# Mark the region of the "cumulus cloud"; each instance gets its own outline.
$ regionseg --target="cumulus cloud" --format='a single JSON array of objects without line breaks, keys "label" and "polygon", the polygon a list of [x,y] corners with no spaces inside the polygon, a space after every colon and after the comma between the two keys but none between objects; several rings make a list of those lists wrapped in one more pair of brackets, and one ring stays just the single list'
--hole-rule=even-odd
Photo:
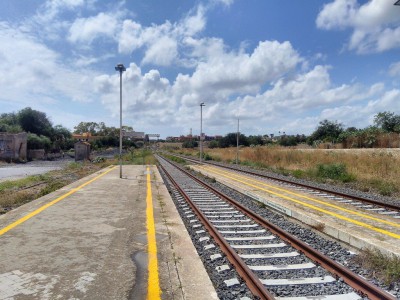
[{"label": "cumulus cloud", "polygon": [[114,14],[99,13],[98,15],[87,18],[79,18],[74,21],[70,28],[69,33],[68,40],[73,43],[80,43],[91,44],[95,39],[103,36],[106,37],[113,38],[115,34],[118,27],[118,21]]},{"label": "cumulus cloud", "polygon": [[163,66],[167,66],[173,63],[180,61],[178,53],[186,46],[185,41],[189,38],[195,36],[205,28],[205,8],[200,5],[197,9],[191,12],[178,22],[172,23],[168,20],[161,25],[153,24],[145,28],[140,24],[132,20],[125,20],[122,25],[122,29],[119,35],[118,42],[118,48],[120,53],[125,54],[129,54],[134,51],[141,48],[145,49],[145,54],[141,64],[150,64]]},{"label": "cumulus cloud", "polygon": [[[140,68],[132,62],[123,74],[123,109],[125,118],[135,118],[135,124],[144,126],[153,124],[168,124],[174,119],[175,113],[175,103],[171,93],[171,85],[168,79],[161,76],[158,70],[151,70],[143,75]],[[119,74],[105,75],[96,76],[94,80],[95,91],[101,96],[102,104],[115,116],[119,114],[119,97],[117,97],[119,89]]]},{"label": "cumulus cloud", "polygon": [[372,0],[360,5],[357,0],[335,0],[325,5],[319,14],[316,20],[317,27],[326,30],[351,28],[353,31],[348,43],[348,49],[357,51],[359,53],[380,52],[400,47],[400,15],[398,9],[394,7],[392,1],[382,0]]},{"label": "cumulus cloud", "polygon": [[225,52],[220,48],[209,56],[208,61],[199,63],[192,76],[186,75],[179,75],[176,80],[174,87],[176,91],[191,89],[190,95],[186,94],[182,96],[188,104],[192,104],[202,98],[198,96],[201,92],[210,101],[216,101],[228,97],[234,93],[257,93],[263,85],[271,81],[276,80],[287,73],[293,70],[301,60],[301,59],[289,42],[280,43],[276,41],[264,41],[259,44],[252,54],[245,53]]},{"label": "cumulus cloud", "polygon": [[92,101],[93,97],[91,91],[91,80],[89,74],[89,70],[74,69],[64,65],[59,54],[49,48],[34,37],[15,28],[4,22],[0,24],[0,42],[2,45],[2,58],[0,62],[0,83],[2,90],[0,97],[1,102],[7,103],[11,100],[15,103],[19,103],[25,106],[38,105],[47,103],[51,103],[55,104],[63,98],[76,101]]}]

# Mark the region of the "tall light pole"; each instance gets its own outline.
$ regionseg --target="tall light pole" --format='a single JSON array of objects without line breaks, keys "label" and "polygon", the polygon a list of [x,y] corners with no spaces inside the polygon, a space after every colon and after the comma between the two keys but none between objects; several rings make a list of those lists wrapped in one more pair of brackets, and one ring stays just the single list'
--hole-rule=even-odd
[{"label": "tall light pole", "polygon": [[115,71],[119,71],[120,75],[120,130],[119,149],[119,155],[120,173],[120,178],[122,178],[122,72],[126,71],[126,70],[125,66],[121,63],[115,66]]},{"label": "tall light pole", "polygon": [[239,119],[238,117],[237,128],[237,148],[236,159],[236,163],[238,166],[239,154]]},{"label": "tall light pole", "polygon": [[200,124],[201,125],[200,132],[200,163],[202,162],[202,158],[203,146],[202,142],[203,138],[202,125],[202,107],[205,106],[204,102],[200,104],[201,113]]}]

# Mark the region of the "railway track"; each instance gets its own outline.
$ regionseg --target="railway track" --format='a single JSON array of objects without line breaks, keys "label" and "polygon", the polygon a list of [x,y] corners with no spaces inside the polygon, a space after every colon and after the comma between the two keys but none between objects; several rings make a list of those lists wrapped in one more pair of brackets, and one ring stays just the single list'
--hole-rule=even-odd
[{"label": "railway track", "polygon": [[[208,261],[212,262],[218,272],[227,272],[233,267],[239,276],[226,279],[223,283],[225,289],[230,289],[245,282],[253,295],[262,299],[328,299],[397,299],[370,283],[283,230],[210,186],[191,175],[184,170],[161,157],[157,157],[161,168],[171,186],[171,191],[177,200],[190,231],[193,231]],[[212,253],[216,243],[224,254]],[[229,259],[229,264],[221,264],[220,260],[224,261],[224,256]],[[248,295],[238,299],[249,299]],[[229,295],[223,298],[230,299]]]},{"label": "railway track", "polygon": [[[231,166],[224,164],[207,161],[201,163],[220,167],[238,172],[244,173],[256,177],[266,179],[278,185],[295,190],[336,201],[340,204],[354,205],[352,206],[363,209],[367,211],[374,212],[384,216],[388,216],[400,220],[400,201],[397,203],[392,203],[384,202],[370,198],[347,193],[314,185],[294,181],[276,176],[267,175],[262,172],[253,171]],[[194,163],[199,164],[199,160],[183,156],[177,155],[173,155]]]}]

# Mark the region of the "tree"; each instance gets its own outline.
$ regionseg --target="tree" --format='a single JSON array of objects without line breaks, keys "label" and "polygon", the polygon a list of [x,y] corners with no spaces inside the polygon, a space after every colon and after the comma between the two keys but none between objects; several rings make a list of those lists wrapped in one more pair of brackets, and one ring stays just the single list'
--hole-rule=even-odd
[{"label": "tree", "polygon": [[210,142],[208,146],[210,149],[217,148],[219,147],[219,142],[217,140],[214,140],[210,141]]},{"label": "tree", "polygon": [[81,122],[76,126],[74,128],[74,133],[79,134],[87,133],[88,132],[92,134],[92,135],[96,135],[101,128],[100,127],[96,122]]},{"label": "tree", "polygon": [[23,130],[27,132],[33,133],[38,135],[51,136],[52,134],[52,125],[50,121],[47,117],[45,113],[40,111],[34,110],[29,107],[19,110],[17,117],[18,117],[18,121]]},{"label": "tree", "polygon": [[260,135],[250,135],[247,139],[248,144],[253,145],[262,145],[264,144],[263,137]]},{"label": "tree", "polygon": [[53,143],[53,149],[56,150],[64,149],[65,150],[71,148],[71,145],[73,145],[73,142],[71,138],[72,136],[70,131],[66,128],[61,125],[56,125],[53,129],[53,134],[51,137],[51,139]]},{"label": "tree", "polygon": [[280,138],[278,143],[282,146],[295,146],[299,144],[299,143],[303,143],[307,140],[306,139],[305,135],[285,135]]},{"label": "tree", "polygon": [[49,138],[45,136],[39,136],[36,134],[32,133],[28,133],[27,140],[27,148],[30,149],[45,149],[46,151],[50,150],[51,144],[51,142]]},{"label": "tree", "polygon": [[379,128],[381,128],[386,131],[389,132],[393,132],[400,133],[400,115],[396,115],[392,112],[391,112],[385,111],[387,112],[381,112],[376,115],[375,114],[374,121],[375,125]]},{"label": "tree", "polygon": [[[219,144],[221,148],[224,148],[237,145],[237,133],[229,133],[219,141]],[[240,134],[239,137],[239,145],[248,146],[249,146],[249,144],[246,136],[242,134]]]},{"label": "tree", "polygon": [[319,125],[310,137],[309,141],[313,142],[316,141],[331,141],[336,142],[339,136],[343,131],[344,129],[342,124],[341,123],[337,123],[337,121],[333,122],[326,119],[324,120],[319,122]]},{"label": "tree", "polygon": [[186,140],[188,141],[184,141],[182,144],[182,147],[185,148],[193,148],[198,147],[198,142],[194,140]]},{"label": "tree", "polygon": [[0,115],[0,132],[18,133],[22,131],[23,131],[20,125],[19,124],[17,115],[14,113],[4,113]]}]

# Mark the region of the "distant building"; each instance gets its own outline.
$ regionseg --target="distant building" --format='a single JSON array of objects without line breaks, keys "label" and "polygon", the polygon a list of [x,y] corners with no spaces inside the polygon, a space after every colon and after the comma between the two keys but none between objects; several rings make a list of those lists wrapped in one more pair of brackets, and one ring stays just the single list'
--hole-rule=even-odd
[{"label": "distant building", "polygon": [[88,142],[104,137],[102,136],[91,136],[93,135],[89,132],[85,132],[87,133],[77,134],[72,134],[72,138],[77,140],[80,141],[84,141]]},{"label": "distant building", "polygon": [[27,133],[24,132],[16,134],[4,133],[0,133],[0,159],[9,161],[10,160],[19,160],[23,161],[27,159]]}]

